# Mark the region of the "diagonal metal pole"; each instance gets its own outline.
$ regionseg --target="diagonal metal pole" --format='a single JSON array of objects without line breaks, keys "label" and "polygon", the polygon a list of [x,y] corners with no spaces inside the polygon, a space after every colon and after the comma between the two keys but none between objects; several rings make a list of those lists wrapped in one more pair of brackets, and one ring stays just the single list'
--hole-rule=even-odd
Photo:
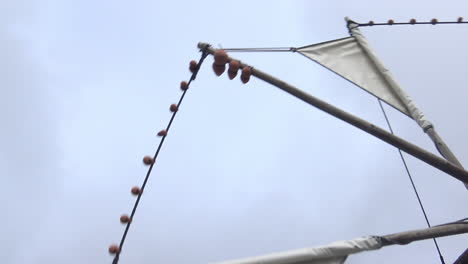
[{"label": "diagonal metal pole", "polygon": [[[377,250],[387,246],[396,245],[405,245],[410,243],[427,239],[464,234],[468,232],[468,222],[457,222],[423,229],[407,231],[383,236],[368,236],[346,241],[341,241],[326,245],[313,248],[304,248],[282,252],[278,252],[266,255],[222,262],[216,264],[256,264],[260,263],[267,264],[283,264],[288,263],[292,264],[307,263],[342,263],[351,254],[355,254],[363,251],[372,250]],[[466,262],[461,262],[467,257],[462,255],[455,264],[466,264]]]},{"label": "diagonal metal pole", "polygon": [[383,242],[383,246],[399,244],[397,245],[405,245],[415,241],[417,241],[434,238],[463,234],[468,233],[468,222],[461,222],[457,223],[453,223],[416,230],[409,231],[403,232],[382,236]]},{"label": "diagonal metal pole", "polygon": [[[431,153],[401,138],[394,135],[375,125],[338,108],[307,93],[291,85],[256,68],[254,68],[244,63],[240,62],[241,68],[248,67],[252,68],[252,75],[279,88],[284,91],[325,112],[360,129],[405,152],[450,175],[468,185],[468,172],[454,164]],[[199,43],[198,46],[201,50],[206,50],[209,54],[213,55],[216,50],[206,43]],[[228,58],[229,61],[234,59],[232,58]]]}]

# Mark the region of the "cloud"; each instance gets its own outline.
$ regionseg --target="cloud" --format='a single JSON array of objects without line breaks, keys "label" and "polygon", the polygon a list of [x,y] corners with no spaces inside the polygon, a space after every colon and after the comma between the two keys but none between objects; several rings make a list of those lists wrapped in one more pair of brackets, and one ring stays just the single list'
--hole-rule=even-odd
[{"label": "cloud", "polygon": [[0,244],[4,253],[3,258],[6,263],[21,262],[29,243],[33,238],[43,223],[43,219],[53,202],[53,196],[57,189],[57,179],[55,175],[59,175],[57,138],[57,125],[53,117],[57,109],[56,100],[47,85],[48,79],[47,75],[43,68],[34,60],[27,42],[19,36],[12,33],[16,27],[20,26],[31,15],[31,11],[19,7],[24,6],[31,6],[23,1],[2,3],[0,14],[0,86],[0,119],[2,123],[0,133],[0,183],[4,187],[0,195],[2,200],[1,211],[7,216],[2,225]]}]

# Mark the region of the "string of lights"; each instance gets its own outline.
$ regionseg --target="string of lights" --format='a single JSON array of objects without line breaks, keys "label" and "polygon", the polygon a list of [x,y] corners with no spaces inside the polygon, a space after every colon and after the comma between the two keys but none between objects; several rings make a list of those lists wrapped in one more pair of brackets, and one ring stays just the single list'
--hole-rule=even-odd
[{"label": "string of lights", "polygon": [[143,183],[140,187],[136,186],[131,189],[131,193],[136,196],[136,200],[130,215],[123,214],[120,218],[121,223],[126,225],[119,245],[114,244],[109,247],[109,253],[115,255],[112,263],[117,264],[127,235],[131,224],[137,209],[139,203],[156,160],[166,137],[177,112],[181,104],[192,81],[196,79],[197,74],[204,60],[208,54],[207,52],[203,51],[200,59],[198,62],[194,61],[190,61],[189,68],[192,73],[190,80],[188,82],[184,81],[181,82],[180,87],[183,92],[177,104],[170,105],[169,109],[172,113],[172,115],[166,129],[159,131],[157,134],[161,139],[157,149],[153,157],[149,156],[145,156],[143,159],[143,163],[149,167]]}]

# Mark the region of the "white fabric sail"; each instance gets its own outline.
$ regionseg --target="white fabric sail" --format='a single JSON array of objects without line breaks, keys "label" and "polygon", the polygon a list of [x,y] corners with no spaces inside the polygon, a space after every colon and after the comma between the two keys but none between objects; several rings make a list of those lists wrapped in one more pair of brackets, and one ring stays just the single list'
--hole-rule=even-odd
[{"label": "white fabric sail", "polygon": [[414,102],[399,86],[388,70],[380,62],[370,48],[366,40],[357,27],[350,26],[352,37],[339,39],[298,48],[298,52],[332,71],[379,98],[403,113],[413,118],[420,126],[425,131],[433,125],[426,119],[424,115],[416,106]]},{"label": "white fabric sail", "polygon": [[368,236],[350,240],[337,242],[324,246],[313,248],[307,248],[289,251],[262,256],[221,262],[216,264],[340,264],[344,263],[348,256],[349,255],[369,250],[376,250],[382,248],[382,242],[380,237],[372,236]]},{"label": "white fabric sail", "polygon": [[405,105],[395,93],[392,88],[387,82],[375,66],[373,62],[366,54],[357,41],[355,37],[349,37],[316,44],[296,49],[298,52],[346,79],[384,101],[409,116],[410,113]]}]

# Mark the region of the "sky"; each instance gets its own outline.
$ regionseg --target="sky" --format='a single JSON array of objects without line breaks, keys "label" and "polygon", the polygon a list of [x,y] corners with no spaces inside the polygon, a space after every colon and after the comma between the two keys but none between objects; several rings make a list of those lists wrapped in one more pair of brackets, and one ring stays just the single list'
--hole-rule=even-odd
[{"label": "sky", "polygon": [[[112,263],[107,246],[119,242],[124,229],[119,220],[121,214],[130,213],[135,199],[130,193],[131,186],[142,184],[147,168],[141,162],[143,155],[153,155],[159,141],[155,133],[166,126],[170,117],[169,106],[180,98],[179,82],[189,79],[188,62],[201,56],[195,46],[200,40],[216,47],[298,47],[348,36],[344,16],[359,22],[415,19],[426,22],[435,17],[441,21],[456,20],[468,6],[465,1],[290,1],[63,1],[3,0],[0,4],[0,154],[1,210],[4,216],[0,232],[0,255],[4,263]],[[381,235],[427,227],[396,149],[365,133],[255,78],[246,84],[213,74],[209,57],[187,93],[160,154],[127,237],[119,263],[208,263],[324,244],[366,235]],[[363,32],[378,55],[402,86],[414,99],[463,164],[468,164],[466,85],[468,26],[462,25],[362,28]],[[284,53],[237,53],[231,55],[292,84],[315,96],[384,128],[386,124],[375,98],[298,54]],[[467,191],[460,182],[412,157],[405,155],[430,221],[435,225],[467,217]],[[351,256],[347,263],[440,263],[432,241],[424,241]],[[414,122],[389,106],[385,107],[396,134],[432,152],[437,152],[429,139]],[[437,239],[447,263],[451,263],[468,247],[468,235]]]}]

